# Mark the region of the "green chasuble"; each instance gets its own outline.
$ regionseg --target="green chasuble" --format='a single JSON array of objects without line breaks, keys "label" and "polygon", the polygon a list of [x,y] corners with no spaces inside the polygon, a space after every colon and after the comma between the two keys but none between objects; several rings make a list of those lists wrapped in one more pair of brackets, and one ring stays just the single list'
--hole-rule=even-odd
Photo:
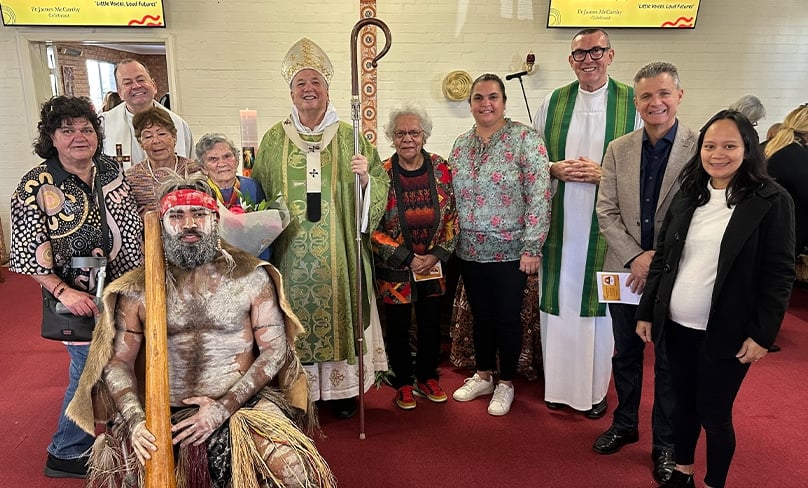
[{"label": "green chasuble", "polygon": [[[564,181],[558,181],[557,189],[552,201],[550,229],[543,250],[541,311],[555,315],[559,315],[559,286],[562,252],[564,212]],[[550,162],[564,160],[567,135],[580,84],[576,81],[554,91],[549,102],[544,134]],[[596,274],[602,267],[606,252],[606,243],[599,230],[596,212],[593,208],[590,227],[589,245],[587,253],[580,317],[605,316],[605,304],[599,303]],[[608,82],[605,135],[602,156],[611,141],[634,130],[636,112],[633,103],[633,88],[610,78]]]},{"label": "green chasuble", "polygon": [[[273,262],[281,272],[286,296],[305,329],[296,342],[297,352],[303,364],[345,360],[355,364],[353,324],[358,317],[356,290],[358,276],[356,262],[355,177],[350,168],[354,144],[352,126],[341,121],[335,137],[320,153],[322,181],[321,190],[321,219],[317,222],[307,221],[306,155],[286,135],[283,125],[293,123],[288,119],[271,127],[262,139],[251,176],[259,181],[268,197],[283,196],[291,213],[291,222],[273,244]],[[385,210],[389,188],[389,179],[381,164],[377,151],[365,138],[360,136],[360,151],[369,160],[370,196],[369,231],[376,228]],[[362,299],[364,328],[370,324],[369,297],[374,290],[369,234],[362,234],[363,295]],[[318,142],[323,136],[300,135],[307,142]]]}]

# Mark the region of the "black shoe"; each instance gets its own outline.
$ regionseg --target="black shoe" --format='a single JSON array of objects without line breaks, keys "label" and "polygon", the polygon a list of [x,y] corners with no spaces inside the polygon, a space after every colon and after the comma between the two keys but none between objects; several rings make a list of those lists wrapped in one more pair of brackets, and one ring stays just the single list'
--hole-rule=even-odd
[{"label": "black shoe", "polygon": [[593,450],[600,454],[612,454],[617,452],[624,446],[628,444],[637,442],[639,439],[639,435],[637,430],[625,433],[621,433],[614,427],[610,427],[607,431],[601,434],[596,440],[593,445]]},{"label": "black shoe", "polygon": [[565,405],[562,403],[553,402],[545,401],[546,405],[548,409],[553,410],[557,410],[562,409]]},{"label": "black shoe", "polygon": [[768,348],[768,352],[772,352],[772,353],[781,351],[781,347],[780,346],[776,344],[771,344],[773,345]]},{"label": "black shoe", "polygon": [[348,419],[354,416],[357,410],[357,398],[354,397],[344,399],[334,400],[330,401],[333,414],[337,419]]},{"label": "black shoe", "polygon": [[73,459],[63,459],[57,458],[50,454],[48,454],[44,471],[45,476],[53,478],[86,478],[88,456]]},{"label": "black shoe", "polygon": [[606,398],[598,403],[593,405],[591,409],[584,412],[584,414],[587,418],[594,419],[599,419],[603,417],[606,413],[608,407]]},{"label": "black shoe", "polygon": [[662,485],[665,488],[695,488],[694,475],[690,474],[690,475],[683,473],[677,470],[674,470],[668,481]]},{"label": "black shoe", "polygon": [[651,455],[654,463],[653,474],[654,479],[661,484],[667,486],[666,483],[670,480],[672,475],[675,471],[675,465],[674,454],[671,449],[658,449],[654,448]]}]

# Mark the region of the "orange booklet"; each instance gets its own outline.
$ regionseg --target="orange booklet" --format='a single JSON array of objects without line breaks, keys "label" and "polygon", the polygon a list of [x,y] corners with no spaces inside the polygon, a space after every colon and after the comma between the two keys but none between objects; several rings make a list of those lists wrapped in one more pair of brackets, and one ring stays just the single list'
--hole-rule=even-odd
[{"label": "orange booklet", "polygon": [[427,273],[421,274],[413,272],[414,279],[416,282],[429,280],[438,279],[443,277],[441,262],[439,260]]},{"label": "orange booklet", "polygon": [[597,272],[599,301],[603,303],[615,303],[638,304],[642,294],[633,293],[630,288],[626,283],[630,273],[617,273]]}]

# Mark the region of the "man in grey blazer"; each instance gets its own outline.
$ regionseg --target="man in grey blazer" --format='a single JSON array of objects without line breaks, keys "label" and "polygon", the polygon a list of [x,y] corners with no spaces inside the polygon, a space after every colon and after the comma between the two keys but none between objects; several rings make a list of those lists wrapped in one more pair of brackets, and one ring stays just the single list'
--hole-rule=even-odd
[{"label": "man in grey blazer", "polygon": [[[653,62],[640,69],[634,77],[634,104],[645,126],[609,143],[603,162],[603,173],[596,208],[600,229],[608,245],[603,270],[630,273],[626,284],[637,293],[642,292],[654,252],[657,234],[671,201],[679,186],[677,178],[681,169],[695,154],[698,134],[679,123],[675,115],[683,95],[677,69],[671,63]],[[644,342],[636,335],[635,305],[611,303],[609,309],[612,317],[615,351],[612,361],[614,378],[618,399],[611,427],[597,438],[592,449],[601,454],[613,454],[625,445],[638,441],[638,414],[641,396]],[[672,426],[673,396],[671,379],[663,347],[656,350],[654,401],[652,416],[652,451],[654,479],[665,484],[674,469]]]}]

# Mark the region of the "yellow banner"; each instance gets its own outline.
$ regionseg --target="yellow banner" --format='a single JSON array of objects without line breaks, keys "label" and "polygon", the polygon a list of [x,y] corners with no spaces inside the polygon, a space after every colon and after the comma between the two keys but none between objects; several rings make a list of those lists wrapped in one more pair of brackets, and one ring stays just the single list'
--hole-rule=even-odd
[{"label": "yellow banner", "polygon": [[0,3],[4,25],[37,26],[89,26],[165,27],[163,0],[5,0]]},{"label": "yellow banner", "polygon": [[625,0],[551,0],[548,19],[548,27],[631,27],[654,28],[694,28],[699,7],[700,0],[694,0],[678,2],[671,1]]}]

